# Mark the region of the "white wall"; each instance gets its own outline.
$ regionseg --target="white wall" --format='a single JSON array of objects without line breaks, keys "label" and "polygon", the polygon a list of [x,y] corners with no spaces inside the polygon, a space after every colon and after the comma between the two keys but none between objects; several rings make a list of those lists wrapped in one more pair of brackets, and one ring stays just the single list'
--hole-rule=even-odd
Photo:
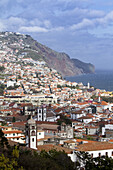
[{"label": "white wall", "polygon": [[38,131],[37,134],[37,139],[45,138],[44,137],[44,131]]},{"label": "white wall", "polygon": [[101,154],[101,156],[105,156],[107,151],[108,153],[108,157],[112,157],[113,158],[112,154],[113,150],[113,149],[107,149],[109,150],[105,150],[91,151],[86,151],[90,154],[93,154],[93,157],[98,157],[99,155],[100,152]]},{"label": "white wall", "polygon": [[106,127],[102,127],[102,135],[106,135],[105,134],[106,129],[110,129],[111,130],[112,129],[113,131],[113,124],[108,124],[106,125],[104,126]]}]

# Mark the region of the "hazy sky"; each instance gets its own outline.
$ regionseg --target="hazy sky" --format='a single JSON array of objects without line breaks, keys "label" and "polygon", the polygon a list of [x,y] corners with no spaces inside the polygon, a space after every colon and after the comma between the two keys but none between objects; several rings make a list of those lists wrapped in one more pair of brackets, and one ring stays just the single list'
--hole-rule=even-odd
[{"label": "hazy sky", "polygon": [[29,34],[35,39],[39,42],[57,51],[62,52],[66,52],[72,58],[77,58],[85,62],[90,62],[94,64],[98,68],[113,69],[113,0],[0,0],[0,31],[11,31]]}]

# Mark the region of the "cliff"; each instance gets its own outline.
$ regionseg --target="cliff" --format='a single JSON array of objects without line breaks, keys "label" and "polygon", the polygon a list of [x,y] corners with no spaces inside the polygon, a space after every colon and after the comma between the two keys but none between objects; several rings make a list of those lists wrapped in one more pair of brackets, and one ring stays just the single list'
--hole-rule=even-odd
[{"label": "cliff", "polygon": [[[0,41],[7,41],[8,43],[8,47],[14,50],[17,49],[18,49],[18,55],[22,55],[20,54],[24,53],[28,54],[24,57],[30,57],[34,59],[35,60],[44,60],[47,64],[50,67],[55,69],[64,76],[72,76],[81,74],[86,73],[94,73],[94,69],[95,70],[93,65],[89,63],[85,63],[77,59],[70,59],[70,57],[66,54],[57,52],[41,44],[35,40],[30,36],[17,33],[13,33],[3,32],[0,35]],[[12,44],[20,43],[20,46],[18,47]]]}]

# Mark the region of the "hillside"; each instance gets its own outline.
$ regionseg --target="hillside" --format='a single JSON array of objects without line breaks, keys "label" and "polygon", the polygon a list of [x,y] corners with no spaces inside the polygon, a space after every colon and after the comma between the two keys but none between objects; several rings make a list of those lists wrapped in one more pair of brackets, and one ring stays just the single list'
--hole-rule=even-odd
[{"label": "hillside", "polygon": [[[54,68],[55,69],[64,76],[71,76],[86,73],[94,73],[94,69],[95,70],[93,65],[89,63],[85,63],[79,60],[75,59],[70,59],[70,58],[67,54],[63,53],[60,53],[53,50],[39,43],[30,36],[17,33],[7,32],[1,32],[0,35],[0,42],[7,42],[8,49],[9,48],[13,50],[13,51],[18,50],[17,56],[25,54],[24,58],[31,58],[35,60],[44,60],[50,68]],[[20,45],[17,45],[18,44]]]}]

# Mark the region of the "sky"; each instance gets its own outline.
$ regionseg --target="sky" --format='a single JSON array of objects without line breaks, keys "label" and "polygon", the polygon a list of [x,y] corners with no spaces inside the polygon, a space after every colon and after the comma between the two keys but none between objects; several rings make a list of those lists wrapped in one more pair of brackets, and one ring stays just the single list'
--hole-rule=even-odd
[{"label": "sky", "polygon": [[113,69],[113,0],[0,0],[0,31],[8,31],[19,32],[23,34],[27,34],[31,35],[34,39],[50,48],[59,52],[64,52],[68,54],[72,58],[76,58],[84,62],[90,63],[94,64],[96,69]]}]

